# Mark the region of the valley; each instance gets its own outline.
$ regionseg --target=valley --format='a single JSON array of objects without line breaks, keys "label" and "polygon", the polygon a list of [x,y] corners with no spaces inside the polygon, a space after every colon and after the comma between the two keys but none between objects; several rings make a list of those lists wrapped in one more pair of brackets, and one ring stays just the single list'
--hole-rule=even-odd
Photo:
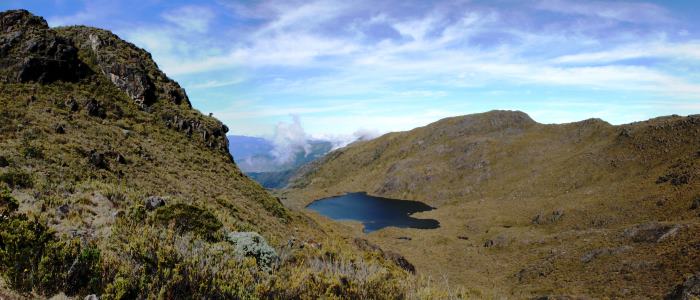
[{"label": "valley", "polygon": [[539,124],[522,112],[493,111],[485,113],[445,119],[411,131],[394,133],[339,149],[302,168],[282,194],[283,203],[300,210],[315,199],[361,191],[377,196],[423,201],[437,209],[412,216],[439,220],[440,228],[425,230],[389,227],[366,234],[357,226],[335,222],[349,235],[366,238],[384,248],[404,254],[416,267],[417,273],[440,279],[453,288],[464,287],[476,298],[527,298],[539,295],[558,295],[570,297],[605,297],[635,298],[643,295],[661,299],[700,267],[700,211],[691,207],[700,195],[700,116],[669,116],[616,127],[597,119],[558,125]]},{"label": "valley", "polygon": [[[460,2],[346,3],[211,2],[209,7],[156,2],[135,3],[119,20],[83,13],[60,17],[75,8],[61,1],[26,4],[42,10],[65,6],[45,18],[22,8],[0,11],[0,299],[648,299],[697,300],[700,295],[700,121],[694,76],[674,77],[693,68],[695,44],[675,45],[656,40],[648,55],[639,54],[636,34],[665,26],[678,41],[692,33],[663,22],[638,24],[639,12],[653,11],[658,6],[599,3],[542,2],[535,5]],[[606,40],[578,28],[592,19],[598,29],[614,25],[627,36]],[[636,43],[600,53],[598,46],[633,38]],[[80,21],[102,24],[121,32],[74,24]],[[586,36],[584,51],[576,52],[573,38]],[[481,25],[505,31],[477,35]],[[549,35],[558,26],[577,29]],[[614,118],[592,118],[571,122],[587,114]],[[521,43],[521,52],[509,55],[510,48]],[[551,45],[568,46],[549,53]]]}]

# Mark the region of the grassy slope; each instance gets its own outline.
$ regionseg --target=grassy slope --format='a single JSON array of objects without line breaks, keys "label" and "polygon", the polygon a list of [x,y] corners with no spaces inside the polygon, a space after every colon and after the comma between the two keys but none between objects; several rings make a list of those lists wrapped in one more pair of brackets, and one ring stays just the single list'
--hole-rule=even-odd
[{"label": "grassy slope", "polygon": [[[424,201],[439,209],[418,215],[438,219],[443,227],[436,230],[419,230],[390,228],[370,234],[368,238],[382,246],[402,253],[417,266],[418,271],[449,282],[454,286],[465,286],[478,295],[514,295],[518,297],[548,294],[630,297],[644,295],[656,298],[665,294],[687,274],[700,270],[700,211],[689,209],[694,198],[700,197],[700,117],[665,117],[617,127],[595,119],[570,124],[554,125],[538,124],[521,112],[494,111],[486,113],[445,119],[407,132],[391,133],[371,141],[357,143],[331,153],[323,159],[307,167],[292,181],[291,188],[283,195],[290,206],[300,208],[317,198],[353,191],[366,191],[377,195]],[[681,225],[676,235],[661,242],[635,242],[624,236],[625,229],[652,221]],[[534,216],[541,213],[546,220],[556,209],[565,212],[559,220],[541,225],[532,223]],[[586,263],[581,260],[594,249],[619,249],[611,254],[603,254]],[[670,181],[656,184],[657,178],[670,174]],[[496,247],[484,247],[488,240],[494,240]],[[411,241],[396,238],[400,236],[411,236]]]},{"label": "grassy slope", "polygon": [[[321,295],[355,297],[392,298],[409,296],[418,292],[433,293],[430,289],[410,288],[410,275],[372,251],[360,251],[330,231],[322,231],[314,221],[284,208],[279,201],[242,173],[231,160],[226,148],[208,143],[198,134],[188,135],[167,125],[165,116],[179,115],[206,125],[220,126],[220,122],[191,109],[188,102],[174,103],[158,98],[144,110],[104,76],[82,47],[80,55],[94,73],[74,83],[60,81],[48,84],[26,83],[0,83],[0,159],[8,163],[0,165],[0,260],[1,264],[0,298],[51,296],[58,291],[77,296],[94,293],[104,298],[156,297],[173,298],[204,297],[225,297],[313,298]],[[257,267],[254,258],[241,258],[224,236],[231,231],[255,231],[261,233],[280,254],[280,260],[269,272]],[[133,51],[127,62],[156,67],[146,52],[134,47],[126,50],[120,47],[124,41],[116,41],[114,51]],[[168,204],[153,212],[145,211],[143,206],[146,196],[163,196]],[[96,100],[106,112],[104,117],[89,115],[85,106],[88,100]],[[90,33],[109,35],[105,31],[84,27],[58,30],[66,35]],[[19,210],[8,215],[4,210],[10,198],[18,200]],[[56,236],[46,241],[34,236],[48,226],[47,236]],[[13,224],[25,224],[39,229],[24,231]],[[69,99],[75,99],[80,109],[71,112]],[[103,164],[95,164],[93,153],[102,154]],[[150,69],[150,76],[160,76],[160,71]],[[177,84],[165,82],[169,89]]]}]

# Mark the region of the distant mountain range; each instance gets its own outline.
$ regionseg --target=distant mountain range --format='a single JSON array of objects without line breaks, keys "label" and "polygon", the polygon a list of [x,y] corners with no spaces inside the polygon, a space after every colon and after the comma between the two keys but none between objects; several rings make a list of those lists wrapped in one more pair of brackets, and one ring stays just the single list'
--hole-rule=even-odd
[{"label": "distant mountain range", "polygon": [[289,179],[296,171],[300,167],[323,156],[333,149],[333,145],[330,141],[322,140],[306,140],[303,144],[287,145],[280,145],[271,140],[259,137],[255,137],[236,135],[229,135],[229,150],[235,161],[244,173],[261,184],[264,188],[280,188],[286,186]]}]

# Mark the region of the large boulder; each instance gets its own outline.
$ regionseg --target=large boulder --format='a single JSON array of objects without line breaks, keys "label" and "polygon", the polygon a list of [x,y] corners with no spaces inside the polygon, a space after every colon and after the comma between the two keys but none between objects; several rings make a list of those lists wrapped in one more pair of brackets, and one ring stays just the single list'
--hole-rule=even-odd
[{"label": "large boulder", "polygon": [[0,82],[11,83],[22,83],[27,82],[50,83],[56,81],[65,81],[74,82],[90,73],[89,69],[78,59],[78,50],[66,39],[59,36],[51,29],[43,18],[33,15],[25,10],[11,10],[0,13]]},{"label": "large boulder", "polygon": [[279,257],[275,250],[270,246],[268,244],[264,237],[255,232],[233,232],[228,234],[227,240],[235,246],[236,255],[243,257],[254,257],[262,270],[271,270],[274,263],[278,261]]}]

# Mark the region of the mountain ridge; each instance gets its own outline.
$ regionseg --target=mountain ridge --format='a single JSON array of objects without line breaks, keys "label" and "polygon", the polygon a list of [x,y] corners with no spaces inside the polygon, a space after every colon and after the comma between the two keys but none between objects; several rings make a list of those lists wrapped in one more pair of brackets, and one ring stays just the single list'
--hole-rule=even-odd
[{"label": "mountain ridge", "polygon": [[[286,209],[277,199],[242,173],[229,154],[224,124],[193,109],[184,91],[158,69],[150,54],[106,31],[85,27],[49,28],[45,20],[24,10],[0,12],[0,62],[3,66],[0,88],[0,298],[48,298],[52,296],[78,298],[94,295],[102,299],[167,298],[261,298],[288,299],[322,297],[407,298],[419,292],[441,294],[440,290],[420,287],[410,273],[393,261],[353,245],[302,214]],[[368,277],[367,270],[377,271]]]},{"label": "mountain ridge", "polygon": [[[388,134],[367,142],[356,143],[334,151],[299,171],[281,196],[286,205],[301,209],[314,200],[347,193],[364,191],[382,197],[421,201],[438,208],[416,217],[437,219],[442,227],[432,230],[386,228],[368,235],[368,239],[384,248],[400,252],[416,265],[416,269],[434,276],[445,276],[453,286],[463,285],[495,298],[506,297],[526,298],[541,295],[560,295],[576,297],[664,297],[685,280],[683,273],[692,274],[700,270],[700,239],[696,234],[700,228],[700,215],[692,205],[700,195],[700,116],[666,116],[629,124],[612,125],[597,118],[563,124],[539,124],[520,112],[493,111],[485,113],[444,119],[409,131]],[[361,234],[350,226],[349,234]]]}]

